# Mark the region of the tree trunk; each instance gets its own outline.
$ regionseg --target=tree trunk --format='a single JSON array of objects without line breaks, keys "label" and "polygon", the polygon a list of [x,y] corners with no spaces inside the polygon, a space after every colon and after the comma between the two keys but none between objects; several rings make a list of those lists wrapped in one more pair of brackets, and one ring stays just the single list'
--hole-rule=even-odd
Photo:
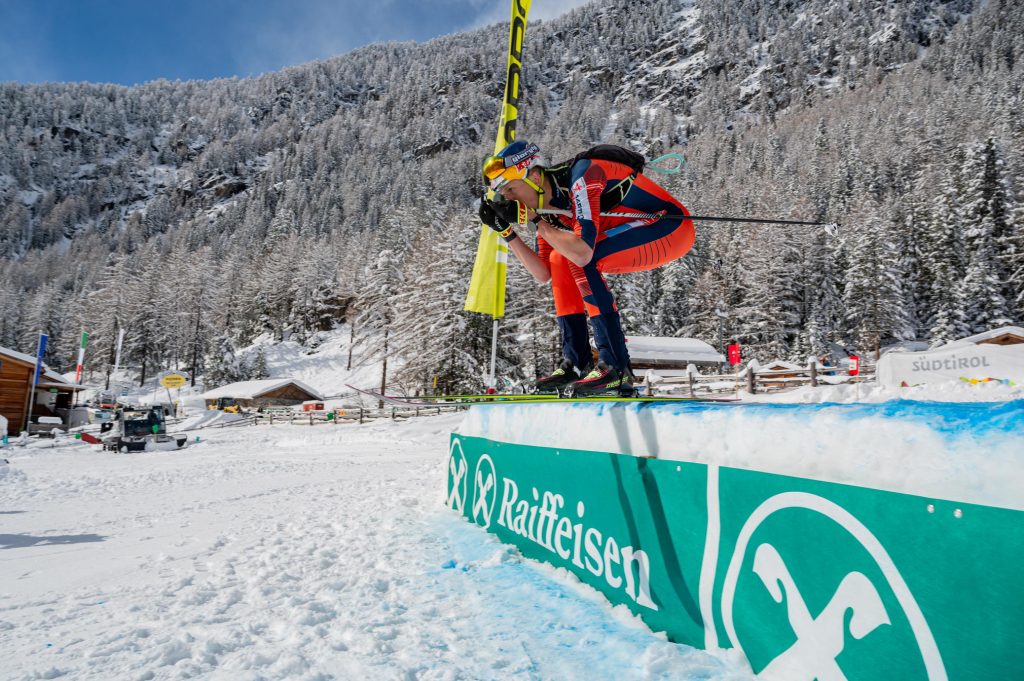
[{"label": "tree trunk", "polygon": [[201,322],[201,311],[202,289],[200,292],[200,306],[197,310],[192,347],[191,370],[191,378],[190,383],[191,387],[195,387],[196,377],[198,370],[199,333]]},{"label": "tree trunk", "polygon": [[109,391],[110,387],[110,381],[111,373],[116,354],[116,340],[118,333],[115,326],[113,326],[114,332],[112,336],[108,358],[108,364],[106,370],[105,391]]},{"label": "tree trunk", "polygon": [[353,319],[350,324],[350,343],[348,353],[347,370],[351,370],[352,363],[352,359],[354,340],[354,330],[355,322]]},{"label": "tree trunk", "polygon": [[[381,395],[385,395],[386,387],[387,361],[388,351],[388,343],[389,329],[385,328],[384,337],[381,384],[380,391]],[[384,405],[383,400],[379,400],[379,408],[383,409]]]}]

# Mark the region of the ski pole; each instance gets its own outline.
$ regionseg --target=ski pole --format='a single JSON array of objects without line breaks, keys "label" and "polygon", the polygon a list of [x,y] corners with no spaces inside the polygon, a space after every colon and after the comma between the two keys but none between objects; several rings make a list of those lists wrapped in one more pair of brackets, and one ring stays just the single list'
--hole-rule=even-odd
[{"label": "ski pole", "polygon": [[[794,220],[723,217],[719,216],[669,215],[634,212],[600,212],[601,217],[619,217],[635,219],[655,219],[672,218],[684,220],[718,222],[744,222],[749,223],[818,226],[824,227],[826,232],[831,236],[837,236],[839,224],[834,222],[800,221]],[[536,211],[540,214],[547,214],[569,216],[573,215],[571,211],[566,209],[554,209],[549,208]]]}]

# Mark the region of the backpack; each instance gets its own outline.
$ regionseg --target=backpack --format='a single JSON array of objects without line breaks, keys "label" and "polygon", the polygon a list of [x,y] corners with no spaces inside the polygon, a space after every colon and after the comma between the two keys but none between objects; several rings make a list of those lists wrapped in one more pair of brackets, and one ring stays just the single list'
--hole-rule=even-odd
[{"label": "backpack", "polygon": [[600,211],[605,212],[621,204],[633,184],[635,177],[643,171],[646,161],[643,155],[620,146],[608,144],[599,144],[568,160],[545,169],[545,173],[558,191],[567,193],[571,180],[571,169],[578,161],[586,159],[611,161],[630,167],[634,172],[616,185],[602,193],[600,200]]}]

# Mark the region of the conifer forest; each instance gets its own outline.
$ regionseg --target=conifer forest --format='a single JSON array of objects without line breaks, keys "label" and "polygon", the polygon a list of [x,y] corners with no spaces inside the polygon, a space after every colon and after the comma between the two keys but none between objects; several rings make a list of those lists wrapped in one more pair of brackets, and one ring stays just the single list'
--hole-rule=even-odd
[{"label": "conifer forest", "polygon": [[[507,23],[418,43],[386,43],[248,79],[149,83],[139,86],[0,83],[0,345],[32,355],[39,330],[51,335],[46,362],[64,371],[73,366],[81,329],[91,332],[89,368],[101,372],[113,365],[117,331],[125,329],[123,364],[136,368],[140,383],[167,368],[188,369],[212,386],[266,371],[237,353],[260,337],[295,340],[313,350],[341,324],[365,354],[388,360],[406,386],[426,386],[436,376],[453,389],[479,389],[490,357],[491,319],[462,311],[479,234],[480,161],[491,152],[504,81]],[[806,0],[600,0],[551,21],[531,23],[524,50],[518,138],[538,143],[549,161],[562,161],[597,143],[621,144],[652,158],[671,151],[685,155],[683,173],[650,176],[697,214],[838,222],[838,235],[809,226],[698,223],[694,251],[663,269],[611,278],[627,334],[696,337],[718,348],[733,338],[744,344],[746,357],[803,361],[835,344],[867,353],[911,339],[935,344],[1024,319],[1024,13],[1014,0]],[[500,325],[498,375],[525,380],[551,369],[560,349],[550,291],[510,261],[506,317]]]}]

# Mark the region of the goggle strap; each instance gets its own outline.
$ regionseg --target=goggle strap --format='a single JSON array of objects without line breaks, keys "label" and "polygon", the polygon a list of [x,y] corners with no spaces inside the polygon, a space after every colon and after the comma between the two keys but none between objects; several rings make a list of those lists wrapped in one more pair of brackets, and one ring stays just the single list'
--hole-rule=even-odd
[{"label": "goggle strap", "polygon": [[[532,181],[528,177],[524,177],[523,180],[528,186],[538,193],[538,210],[543,208],[543,202],[545,193],[543,187],[538,185]],[[543,179],[543,170],[541,170],[541,175]]]}]

